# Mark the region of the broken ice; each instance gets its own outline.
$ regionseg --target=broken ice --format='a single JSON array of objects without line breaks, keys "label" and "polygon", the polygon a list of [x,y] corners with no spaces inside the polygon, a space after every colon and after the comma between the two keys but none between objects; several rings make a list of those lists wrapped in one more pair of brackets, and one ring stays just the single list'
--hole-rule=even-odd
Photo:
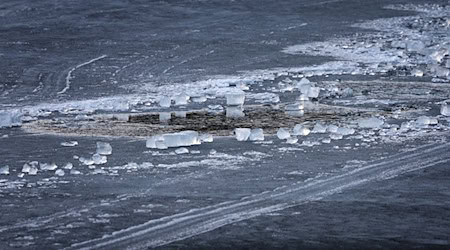
[{"label": "broken ice", "polygon": [[315,125],[312,131],[310,132],[315,133],[326,133],[327,129],[327,127],[326,127],[320,123],[319,123],[315,124]]},{"label": "broken ice", "polygon": [[190,98],[190,97],[184,94],[180,94],[182,95],[178,95],[174,97],[173,98],[175,102],[175,105],[179,106],[182,105],[187,105]]},{"label": "broken ice", "polygon": [[441,106],[440,113],[445,116],[450,116],[450,105],[446,103],[443,103]]},{"label": "broken ice", "polygon": [[92,156],[92,159],[95,165],[99,165],[107,163],[107,157],[103,155],[101,155],[97,153]]},{"label": "broken ice", "polygon": [[60,176],[64,176],[65,174],[64,170],[60,169],[59,169],[55,171],[55,175]]},{"label": "broken ice", "polygon": [[189,152],[190,151],[186,148],[179,148],[175,150],[175,153],[178,154],[188,154]]},{"label": "broken ice", "polygon": [[112,153],[112,148],[110,144],[106,142],[98,142],[96,143],[97,147],[97,154],[104,155],[111,155]]},{"label": "broken ice", "polygon": [[247,128],[237,128],[234,130],[236,138],[239,141],[247,141],[251,133],[251,129]]},{"label": "broken ice", "polygon": [[165,149],[171,147],[183,147],[202,144],[201,143],[198,132],[194,131],[181,131],[183,132],[174,133],[170,134],[158,135],[150,137],[146,142],[146,147],[149,148]]}]

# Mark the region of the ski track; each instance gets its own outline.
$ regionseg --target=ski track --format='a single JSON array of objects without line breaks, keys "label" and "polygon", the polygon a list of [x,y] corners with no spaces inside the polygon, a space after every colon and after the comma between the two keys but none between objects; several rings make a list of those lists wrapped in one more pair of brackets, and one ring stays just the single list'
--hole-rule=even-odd
[{"label": "ski track", "polygon": [[66,86],[60,91],[56,93],[58,94],[62,94],[64,93],[69,89],[70,89],[71,84],[71,80],[73,77],[72,75],[74,71],[82,67],[93,63],[97,61],[107,57],[107,55],[102,55],[102,56],[92,59],[86,62],[80,64],[70,69],[65,79],[66,79],[65,84],[66,82]]},{"label": "ski track", "polygon": [[301,182],[244,198],[240,200],[226,202],[154,220],[106,235],[101,238],[91,240],[75,244],[66,249],[142,249],[160,246],[208,232],[226,225],[284,209],[320,199],[352,187],[373,181],[389,179],[404,173],[432,166],[450,161],[446,154],[450,149],[449,143],[439,145],[435,144],[423,146],[411,151],[397,154],[379,161],[369,163],[364,166],[345,173],[326,178],[322,178],[306,182]]}]

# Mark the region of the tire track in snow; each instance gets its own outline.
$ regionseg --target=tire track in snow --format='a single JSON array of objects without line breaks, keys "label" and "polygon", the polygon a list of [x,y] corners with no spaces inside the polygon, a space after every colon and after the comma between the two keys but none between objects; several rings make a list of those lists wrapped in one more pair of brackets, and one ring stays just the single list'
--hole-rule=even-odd
[{"label": "tire track in snow", "polygon": [[281,210],[308,202],[318,200],[348,188],[374,181],[392,178],[400,174],[432,166],[450,161],[447,153],[450,149],[450,144],[437,145],[433,144],[418,148],[409,152],[397,154],[382,160],[369,163],[364,166],[345,173],[304,183],[297,183],[270,191],[244,198],[239,200],[222,203],[154,220],[106,235],[101,238],[75,244],[67,249],[141,249],[160,246],[201,234],[229,224],[248,219],[268,213]]},{"label": "tire track in snow", "polygon": [[107,57],[107,55],[102,55],[102,56],[92,59],[86,62],[80,64],[70,69],[65,79],[65,82],[66,86],[60,91],[56,93],[58,94],[62,94],[64,93],[70,88],[71,84],[71,80],[73,77],[72,75],[74,71],[82,67],[93,63],[97,61]]}]

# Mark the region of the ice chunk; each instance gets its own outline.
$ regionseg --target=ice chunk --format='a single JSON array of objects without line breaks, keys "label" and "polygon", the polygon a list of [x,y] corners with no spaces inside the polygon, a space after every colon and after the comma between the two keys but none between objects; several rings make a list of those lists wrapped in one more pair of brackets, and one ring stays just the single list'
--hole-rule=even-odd
[{"label": "ice chunk", "polygon": [[436,118],[431,118],[426,116],[422,116],[418,118],[415,122],[417,126],[421,126],[434,125],[438,124],[438,122]]},{"label": "ice chunk", "polygon": [[97,154],[104,155],[111,155],[112,153],[112,148],[110,144],[106,142],[98,142],[96,143],[97,147]]},{"label": "ice chunk", "polygon": [[300,124],[298,124],[294,126],[292,134],[295,135],[299,135],[306,136],[310,134],[311,130],[307,128]]},{"label": "ice chunk", "polygon": [[330,133],[336,133],[339,128],[340,127],[338,127],[335,125],[331,125],[327,126],[327,127],[326,131]]},{"label": "ice chunk", "polygon": [[241,91],[235,91],[232,93],[226,94],[226,104],[232,106],[243,105],[245,101],[245,92]]},{"label": "ice chunk", "polygon": [[159,104],[162,108],[163,107],[167,108],[171,106],[171,98],[166,96],[162,96],[162,98],[161,96],[159,100]]},{"label": "ice chunk", "polygon": [[286,143],[289,144],[294,144],[298,142],[298,138],[294,137],[289,137],[288,139],[287,137]]},{"label": "ice chunk", "polygon": [[18,175],[18,178],[23,178],[24,177],[24,173],[18,173],[17,177]]},{"label": "ice chunk", "polygon": [[175,102],[175,105],[179,106],[182,105],[187,105],[190,98],[189,96],[185,94],[180,94],[182,95],[178,95],[173,98]]},{"label": "ice chunk", "polygon": [[147,148],[151,148],[153,149],[157,148],[156,145],[156,141],[162,141],[164,140],[163,136],[159,135],[157,135],[150,137],[146,142],[146,146]]},{"label": "ice chunk", "polygon": [[73,168],[73,164],[69,162],[70,163],[65,164],[63,168],[64,169],[65,169],[69,170]]},{"label": "ice chunk", "polygon": [[0,128],[5,127],[9,127],[20,126],[22,123],[22,113],[16,110],[10,111],[6,111],[0,110]]},{"label": "ice chunk", "polygon": [[175,111],[174,114],[175,112],[175,117],[186,118],[187,112],[185,111]]},{"label": "ice chunk", "polygon": [[290,133],[287,129],[283,128],[279,128],[279,130],[277,132],[277,137],[282,140],[285,139],[287,139],[291,137]]},{"label": "ice chunk", "polygon": [[202,142],[213,142],[213,140],[214,140],[212,135],[210,134],[203,134],[199,136],[199,140]]},{"label": "ice chunk", "polygon": [[259,128],[255,128],[257,129],[252,129],[250,134],[249,139],[251,141],[264,141],[264,134],[263,129]]},{"label": "ice chunk", "polygon": [[107,163],[107,157],[105,155],[101,155],[97,153],[92,156],[92,160],[93,160],[95,165],[99,165]]},{"label": "ice chunk", "polygon": [[447,55],[448,55],[448,50],[444,48],[442,48],[438,50],[433,52],[430,56],[433,60],[439,63],[442,62],[443,58]]},{"label": "ice chunk", "polygon": [[326,138],[321,141],[321,142],[325,144],[327,144],[331,143],[331,139],[330,138]]},{"label": "ice chunk", "polygon": [[318,87],[311,87],[308,92],[307,96],[310,98],[318,98],[318,97],[320,93],[320,88]]},{"label": "ice chunk", "polygon": [[162,149],[160,150],[165,149],[166,149],[168,148],[164,141],[165,140],[159,140],[155,142],[157,150],[158,149]]},{"label": "ice chunk", "polygon": [[183,147],[202,144],[201,143],[199,139],[199,135],[198,132],[194,131],[183,131],[181,132],[169,134],[164,134],[163,137],[163,143],[164,141],[166,147]]},{"label": "ice chunk", "polygon": [[295,104],[290,104],[285,106],[285,110],[288,111],[294,111],[303,110],[305,108],[304,103],[293,103]]},{"label": "ice chunk", "polygon": [[331,133],[330,135],[330,139],[335,140],[339,140],[343,138],[343,135],[341,134]]},{"label": "ice chunk", "polygon": [[21,172],[25,173],[29,173],[31,168],[31,166],[29,164],[25,163],[22,168]]},{"label": "ice chunk", "polygon": [[80,163],[83,163],[81,164],[89,166],[94,164],[94,162],[91,158],[87,159],[89,158],[80,157],[79,159]]},{"label": "ice chunk", "polygon": [[355,130],[351,128],[339,127],[336,131],[335,133],[345,136],[346,135],[351,135],[355,133]]},{"label": "ice chunk", "polygon": [[175,150],[175,153],[178,154],[188,154],[189,152],[190,151],[186,148],[179,148]]},{"label": "ice chunk", "polygon": [[251,129],[247,128],[237,128],[234,130],[236,138],[239,141],[247,141],[251,133]]},{"label": "ice chunk", "polygon": [[70,169],[70,174],[75,175],[79,175],[82,173],[80,171],[72,169],[71,171]]},{"label": "ice chunk", "polygon": [[441,106],[441,107],[440,111],[441,115],[448,116],[450,116],[450,105],[446,103],[443,103]]},{"label": "ice chunk", "polygon": [[295,110],[297,111],[290,110],[286,110],[285,113],[290,116],[296,117],[300,117],[304,116],[305,112],[304,110]]},{"label": "ice chunk", "polygon": [[68,147],[73,147],[78,145],[78,142],[76,141],[70,141],[68,142],[63,142],[62,141],[61,146]]},{"label": "ice chunk", "polygon": [[380,128],[384,123],[384,121],[380,119],[375,117],[370,117],[372,118],[363,118],[358,120],[358,123],[359,127],[364,128]]},{"label": "ice chunk", "polygon": [[31,166],[31,167],[28,173],[30,175],[36,175],[38,171],[38,168],[35,166]]},{"label": "ice chunk", "polygon": [[202,103],[207,101],[207,97],[203,96],[199,96],[201,97],[196,97],[192,99],[192,101],[198,103]]},{"label": "ice chunk", "polygon": [[241,118],[245,116],[245,112],[244,114],[242,106],[228,106],[230,107],[226,107],[226,117],[229,118]]},{"label": "ice chunk", "polygon": [[418,77],[422,77],[424,76],[424,72],[422,70],[418,69],[414,69],[411,71],[411,75],[414,76]]},{"label": "ice chunk", "polygon": [[171,118],[171,112],[160,112],[159,115],[159,121],[162,123],[167,123]]},{"label": "ice chunk", "polygon": [[0,175],[8,175],[10,174],[9,170],[9,166],[7,164],[6,166],[0,167]]},{"label": "ice chunk", "polygon": [[45,163],[41,163],[40,165],[40,169],[46,171],[50,171],[55,170],[59,167],[54,163],[49,163],[51,164]]},{"label": "ice chunk", "polygon": [[345,97],[349,97],[353,96],[353,89],[352,89],[348,87],[343,90],[342,91],[342,96]]},{"label": "ice chunk", "polygon": [[415,52],[420,52],[425,49],[425,45],[422,41],[418,40],[409,40],[411,41],[406,41],[406,48],[408,51]]},{"label": "ice chunk", "polygon": [[326,127],[320,123],[316,123],[312,131],[310,132],[315,133],[326,133],[327,127]]},{"label": "ice chunk", "polygon": [[64,170],[60,169],[59,169],[55,171],[55,175],[60,176],[64,176],[65,174]]}]

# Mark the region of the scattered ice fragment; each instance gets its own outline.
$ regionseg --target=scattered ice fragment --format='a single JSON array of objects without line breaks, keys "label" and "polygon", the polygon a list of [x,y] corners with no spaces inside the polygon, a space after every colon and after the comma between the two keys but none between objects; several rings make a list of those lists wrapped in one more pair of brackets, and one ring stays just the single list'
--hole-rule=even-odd
[{"label": "scattered ice fragment", "polygon": [[73,147],[78,145],[78,142],[76,141],[70,141],[68,142],[63,142],[62,141],[61,146],[68,147]]},{"label": "scattered ice fragment", "polygon": [[339,140],[343,138],[343,135],[341,134],[331,133],[330,135],[330,139],[335,140]]},{"label": "scattered ice fragment", "polygon": [[347,135],[351,135],[355,133],[356,132],[355,130],[351,128],[339,127],[336,131],[335,133],[340,134],[344,136]]},{"label": "scattered ice fragment", "polygon": [[69,170],[73,168],[73,164],[69,162],[65,164],[63,168],[64,169],[65,169]]},{"label": "scattered ice fragment", "polygon": [[250,134],[249,136],[249,140],[252,141],[264,141],[264,134],[263,129],[259,128],[255,128],[257,129],[252,129]]},{"label": "scattered ice fragment", "polygon": [[251,129],[247,128],[237,128],[234,130],[236,138],[239,141],[247,141],[251,133]]},{"label": "scattered ice fragment", "polygon": [[230,107],[226,107],[226,117],[229,118],[241,118],[245,116],[245,113],[243,111],[243,107],[241,106],[228,106]]},{"label": "scattered ice fragment", "polygon": [[94,161],[93,160],[89,158],[89,159],[82,157],[80,157],[79,160],[83,165],[85,165],[89,166],[94,164]]},{"label": "scattered ice fragment", "polygon": [[279,130],[277,132],[277,137],[281,140],[287,139],[291,137],[290,133],[287,129],[283,128],[279,128]]},{"label": "scattered ice fragment", "polygon": [[414,76],[418,77],[422,77],[424,76],[424,72],[421,70],[417,69],[413,69],[411,72],[411,75]]},{"label": "scattered ice fragment", "polygon": [[107,157],[103,155],[101,155],[97,153],[92,156],[92,159],[95,165],[99,165],[107,163]]},{"label": "scattered ice fragment", "polygon": [[[163,137],[163,141],[166,147],[184,147],[201,144],[200,139],[199,141],[199,136],[198,132],[194,131],[180,131],[182,132],[168,134],[164,134]],[[155,146],[158,146],[158,142],[157,140],[157,145]]]},{"label": "scattered ice fragment", "polygon": [[41,170],[50,171],[55,170],[59,167],[54,163],[49,163],[51,164],[45,163],[40,163],[40,168]]},{"label": "scattered ice fragment", "polygon": [[380,128],[384,123],[384,121],[380,119],[375,117],[370,117],[372,118],[363,118],[358,120],[358,123],[359,127],[364,128]]},{"label": "scattered ice fragment", "polygon": [[60,176],[64,176],[65,174],[64,170],[60,169],[59,169],[55,171],[55,175]]},{"label": "scattered ice fragment", "polygon": [[320,123],[316,123],[312,131],[310,132],[315,133],[326,133],[327,127],[326,127]]},{"label": "scattered ice fragment", "polygon": [[311,130],[307,128],[300,124],[298,124],[294,126],[293,130],[292,135],[299,135],[306,136],[310,134]]},{"label": "scattered ice fragment", "polygon": [[443,103],[441,106],[441,107],[440,111],[441,115],[448,116],[450,116],[450,105],[446,103]]},{"label": "scattered ice fragment", "polygon": [[168,122],[171,118],[171,112],[160,112],[159,115],[159,121],[162,123],[164,123]]},{"label": "scattered ice fragment", "polygon": [[25,163],[22,168],[21,172],[25,173],[29,173],[31,169],[31,166],[29,164]]},{"label": "scattered ice fragment", "polygon": [[162,96],[161,98],[160,96],[159,104],[162,108],[163,107],[167,108],[171,106],[171,98],[166,96]]},{"label": "scattered ice fragment", "polygon": [[212,135],[210,134],[203,134],[199,136],[199,140],[202,142],[213,142],[214,139]]},{"label": "scattered ice fragment", "polygon": [[112,148],[110,144],[106,142],[98,142],[96,143],[97,147],[97,154],[104,155],[111,155],[112,153]]},{"label": "scattered ice fragment", "polygon": [[9,173],[9,167],[7,164],[6,166],[0,167],[0,175],[9,175],[10,171]]},{"label": "scattered ice fragment", "polygon": [[71,171],[70,169],[70,174],[75,175],[79,175],[82,173],[80,171],[73,169]]},{"label": "scattered ice fragment", "polygon": [[18,173],[17,177],[18,175],[18,178],[23,178],[25,174],[23,173]]},{"label": "scattered ice fragment", "polygon": [[298,138],[294,137],[289,137],[288,139],[287,137],[286,143],[289,144],[294,144],[298,142]]},{"label": "scattered ice fragment", "polygon": [[179,106],[182,105],[187,105],[190,98],[189,96],[185,94],[180,94],[182,95],[178,95],[173,98],[175,102],[175,105]]},{"label": "scattered ice fragment", "polygon": [[213,155],[217,153],[218,152],[214,149],[211,149],[209,153],[211,155]]},{"label": "scattered ice fragment", "polygon": [[330,138],[326,138],[322,140],[322,143],[328,144],[331,143],[331,139]]},{"label": "scattered ice fragment", "polygon": [[245,101],[245,92],[241,91],[236,91],[233,93],[226,94],[226,104],[229,105],[234,106],[243,105]]},{"label": "scattered ice fragment", "polygon": [[190,151],[186,148],[179,148],[175,150],[175,153],[178,154],[188,154],[189,152]]}]

